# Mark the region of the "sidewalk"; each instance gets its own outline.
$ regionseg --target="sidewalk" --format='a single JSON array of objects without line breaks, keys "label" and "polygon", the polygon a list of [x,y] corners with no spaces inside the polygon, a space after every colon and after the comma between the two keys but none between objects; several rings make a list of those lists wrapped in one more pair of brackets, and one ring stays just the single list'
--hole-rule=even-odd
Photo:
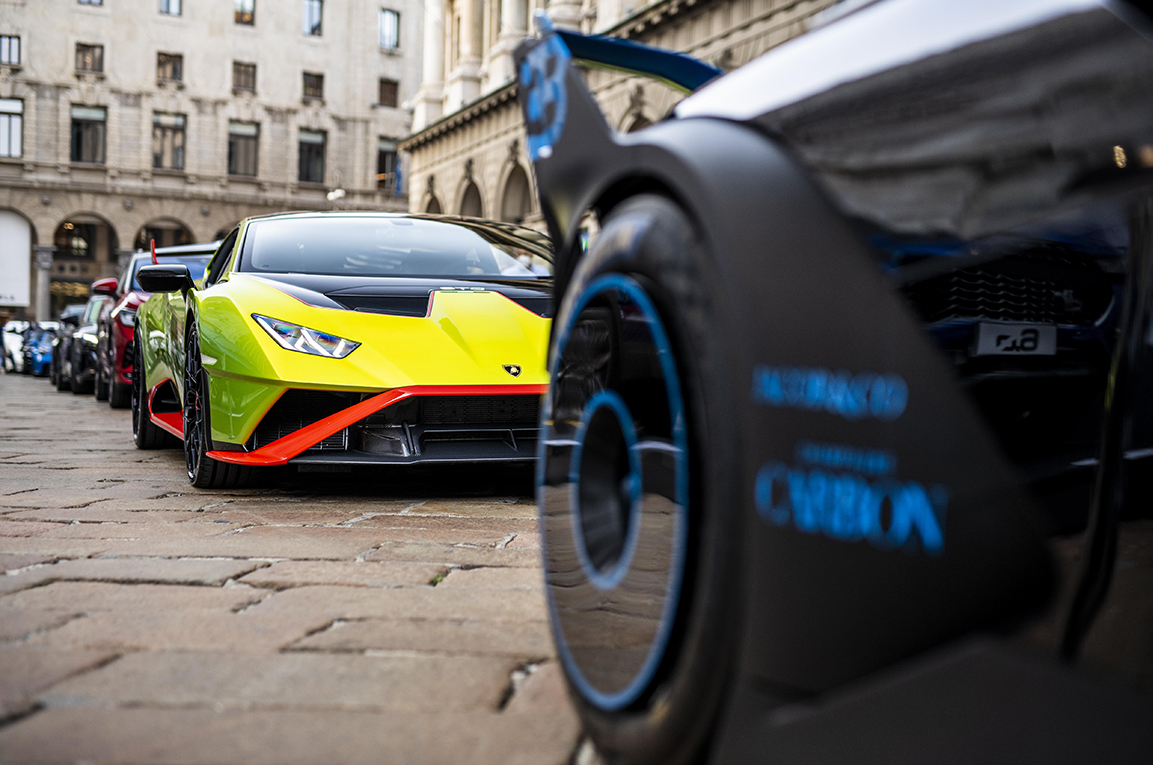
[{"label": "sidewalk", "polygon": [[130,441],[130,415],[87,397],[57,392],[44,380],[6,374],[0,377],[0,568],[0,697],[0,763],[267,763],[271,765],[354,763],[567,763],[578,746],[579,727],[564,691],[548,630],[530,480],[525,474],[491,476],[489,471],[398,474],[387,480],[335,474],[287,474],[257,489],[206,493],[188,485],[180,451],[137,452]]}]

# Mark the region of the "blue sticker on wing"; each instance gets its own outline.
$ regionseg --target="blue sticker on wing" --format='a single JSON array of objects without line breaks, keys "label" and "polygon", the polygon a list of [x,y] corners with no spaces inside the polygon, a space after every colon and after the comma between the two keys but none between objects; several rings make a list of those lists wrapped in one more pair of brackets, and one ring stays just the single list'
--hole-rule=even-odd
[{"label": "blue sticker on wing", "polygon": [[533,162],[551,156],[552,148],[560,138],[564,125],[566,113],[566,95],[564,79],[571,56],[566,46],[554,33],[545,37],[540,44],[529,51],[521,65],[519,75],[519,84],[526,94],[526,128],[529,154]]}]

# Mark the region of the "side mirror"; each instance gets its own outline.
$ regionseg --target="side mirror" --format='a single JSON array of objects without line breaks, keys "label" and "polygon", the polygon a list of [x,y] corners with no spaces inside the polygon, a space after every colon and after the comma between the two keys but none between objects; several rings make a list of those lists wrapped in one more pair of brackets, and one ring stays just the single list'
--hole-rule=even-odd
[{"label": "side mirror", "polygon": [[114,277],[110,277],[97,280],[92,284],[91,290],[93,294],[108,295],[115,295],[118,287],[118,279]]},{"label": "side mirror", "polygon": [[188,267],[182,263],[150,265],[141,267],[137,273],[137,281],[142,290],[149,292],[172,292],[183,291],[194,286]]}]

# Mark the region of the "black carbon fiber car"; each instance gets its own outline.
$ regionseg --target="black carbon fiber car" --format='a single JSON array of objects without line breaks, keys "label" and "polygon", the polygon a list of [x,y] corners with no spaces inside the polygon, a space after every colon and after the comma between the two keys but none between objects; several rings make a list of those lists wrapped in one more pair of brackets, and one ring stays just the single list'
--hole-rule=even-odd
[{"label": "black carbon fiber car", "polygon": [[[556,307],[537,476],[548,601],[557,650],[587,731],[610,763],[828,763],[1147,762],[1153,755],[1153,575],[1139,550],[1150,544],[1151,370],[1147,349],[1153,268],[1153,57],[1149,18],[1136,5],[1090,0],[886,0],[861,4],[728,75],[691,59],[625,41],[549,29],[517,50],[519,89],[544,217],[558,246]],[[584,64],[653,76],[691,92],[664,121],[629,135],[611,130],[584,83]],[[600,230],[584,248],[590,218]]]}]

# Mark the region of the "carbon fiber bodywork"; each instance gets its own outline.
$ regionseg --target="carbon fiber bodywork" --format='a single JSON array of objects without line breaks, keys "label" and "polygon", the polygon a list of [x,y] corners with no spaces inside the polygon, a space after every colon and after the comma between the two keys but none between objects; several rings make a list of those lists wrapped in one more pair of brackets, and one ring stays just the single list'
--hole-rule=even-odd
[{"label": "carbon fiber bodywork", "polygon": [[[590,215],[603,221],[637,195],[654,194],[673,200],[695,226],[723,300],[707,318],[726,389],[712,392],[735,403],[742,552],[739,660],[710,750],[714,762],[964,762],[1139,761],[1153,750],[1152,702],[987,638],[1056,606],[1056,581],[1044,534],[1086,526],[1091,481],[1099,482],[1090,537],[1103,529],[1101,501],[1125,495],[1123,471],[1096,470],[1099,449],[1135,475],[1149,455],[1148,363],[1140,350],[1128,357],[1142,394],[1101,406],[1126,363],[1116,337],[1144,337],[1149,306],[1135,285],[1143,283],[1144,199],[1153,189],[1153,101],[1133,95],[1153,88],[1153,53],[1144,19],[1128,7],[1096,2],[931,3],[926,0],[893,0],[874,4],[767,54],[682,101],[669,119],[631,135],[613,132],[587,89],[564,36],[548,32],[518,49],[519,85],[544,216],[557,247],[557,317],[581,310],[582,231]],[[547,534],[561,496],[585,496],[579,464],[566,469],[559,435],[551,437],[539,479],[547,584],[558,642],[565,640],[565,599],[582,542]],[[1053,353],[1013,355],[987,352],[977,334],[998,322],[1053,327]],[[619,702],[584,683],[589,667],[561,653],[572,685],[589,706],[623,721],[646,703],[644,691]],[[891,520],[855,528],[856,512],[878,491],[887,492]],[[644,235],[643,224],[616,223],[614,249],[626,252]],[[551,361],[554,400],[567,336],[558,319]],[[689,439],[690,463],[712,459],[712,443],[700,435]],[[555,400],[543,423],[560,431]],[[688,585],[678,619],[694,607]],[[580,49],[596,64],[595,38]],[[675,636],[664,662],[677,663]],[[707,470],[695,469],[696,497]],[[1022,413],[1043,412],[1025,428]],[[634,70],[665,76],[649,63]],[[1129,485],[1130,510],[1140,502]]]}]

